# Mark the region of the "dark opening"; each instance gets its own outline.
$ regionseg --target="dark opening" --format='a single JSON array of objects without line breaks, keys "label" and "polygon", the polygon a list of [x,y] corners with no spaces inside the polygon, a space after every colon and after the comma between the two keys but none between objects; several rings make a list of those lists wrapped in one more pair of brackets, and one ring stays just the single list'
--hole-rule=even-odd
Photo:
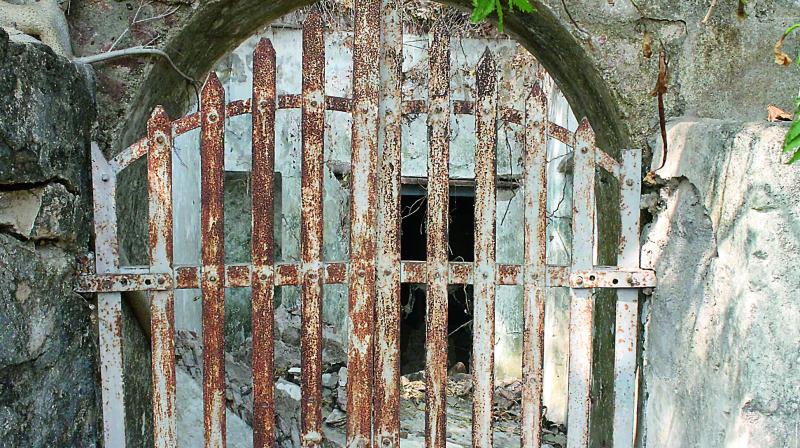
[{"label": "dark opening", "polygon": [[[403,284],[401,290],[402,319],[400,336],[401,340],[401,373],[406,374],[424,370],[425,366],[425,324],[426,306],[425,285]],[[471,285],[451,285],[448,291],[448,368],[460,362],[469,370],[472,349],[472,330],[473,290]],[[469,262],[474,261],[474,189],[470,187],[451,188],[451,196],[449,200],[450,213],[448,239],[450,249],[449,260]],[[426,230],[427,202],[424,191],[406,186],[401,201],[401,256],[404,261],[426,261]]]}]

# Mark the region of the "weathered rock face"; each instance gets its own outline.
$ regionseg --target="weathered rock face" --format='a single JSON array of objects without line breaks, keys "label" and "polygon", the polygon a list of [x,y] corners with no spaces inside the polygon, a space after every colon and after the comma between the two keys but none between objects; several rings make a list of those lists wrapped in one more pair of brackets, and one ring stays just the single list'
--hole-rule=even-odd
[{"label": "weathered rock face", "polygon": [[3,137],[0,141],[0,185],[27,184],[35,186],[57,181],[73,193],[84,187],[88,179],[87,163],[89,155],[86,147],[95,117],[94,101],[87,85],[87,79],[77,67],[64,58],[55,56],[49,48],[40,44],[19,44],[10,42],[5,32],[0,29],[0,126],[0,131]]},{"label": "weathered rock face", "polygon": [[787,166],[781,163],[780,147],[786,130],[785,125],[747,124],[706,120],[673,123],[669,131],[669,154],[666,165],[657,174],[668,181],[656,197],[651,198],[657,216],[647,231],[643,258],[657,270],[660,284],[645,308],[644,383],[643,447],[692,446],[740,446],[785,447],[797,442],[796,424],[800,410],[800,303],[797,299],[800,239],[800,171],[797,166]]},{"label": "weathered rock face", "polygon": [[96,446],[101,437],[100,390],[97,378],[97,350],[91,304],[73,291],[76,271],[76,255],[85,253],[89,237],[87,205],[90,196],[87,190],[87,166],[90,131],[94,118],[94,104],[86,79],[75,66],[41,45],[11,43],[0,29],[0,447]]}]

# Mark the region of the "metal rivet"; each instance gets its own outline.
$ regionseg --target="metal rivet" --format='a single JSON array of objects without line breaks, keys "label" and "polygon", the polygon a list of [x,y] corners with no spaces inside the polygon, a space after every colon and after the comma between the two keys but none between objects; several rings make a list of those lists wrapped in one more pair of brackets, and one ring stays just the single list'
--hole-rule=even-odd
[{"label": "metal rivet", "polygon": [[259,279],[263,281],[266,281],[268,277],[266,273],[262,273],[259,275]]},{"label": "metal rivet", "polygon": [[103,182],[107,182],[109,180],[109,176],[107,174],[103,174],[101,177],[101,179]]},{"label": "metal rivet", "polygon": [[584,281],[582,277],[578,276],[575,282],[579,285],[583,284]]},{"label": "metal rivet", "polygon": [[161,285],[165,284],[165,279],[162,277],[157,280],[158,284]]},{"label": "metal rivet", "polygon": [[388,447],[389,445],[390,447],[392,443],[390,438],[388,437],[384,437],[382,440],[382,445]]},{"label": "metal rivet", "polygon": [[634,181],[632,179],[628,179],[627,181],[626,179],[626,185],[629,186],[629,187],[634,185]]},{"label": "metal rivet", "polygon": [[358,276],[360,277],[364,277],[366,275],[366,271],[363,269],[359,269],[358,272]]},{"label": "metal rivet", "polygon": [[207,118],[210,123],[215,123],[218,119],[218,114],[214,111],[213,111],[209,113]]},{"label": "metal rivet", "polygon": [[588,152],[588,148],[585,148],[585,147],[581,149],[581,151],[584,155],[585,154]]},{"label": "metal rivet", "polygon": [[268,103],[267,101],[262,99],[263,100],[259,100],[258,105],[259,110],[263,112],[264,111],[267,109]]},{"label": "metal rivet", "polygon": [[216,283],[218,280],[217,276],[212,274],[212,275],[209,276],[209,281],[212,283]]},{"label": "metal rivet", "polygon": [[123,285],[127,285],[128,283],[128,282],[127,278],[122,278],[120,281],[121,284]]},{"label": "metal rivet", "polygon": [[165,143],[165,139],[163,135],[158,135],[156,138],[156,140],[157,144],[162,145]]}]

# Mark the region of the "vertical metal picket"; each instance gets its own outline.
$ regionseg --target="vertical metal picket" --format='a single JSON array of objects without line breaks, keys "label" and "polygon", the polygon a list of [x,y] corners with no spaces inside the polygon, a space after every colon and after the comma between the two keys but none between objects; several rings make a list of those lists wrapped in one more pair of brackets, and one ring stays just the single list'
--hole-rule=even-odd
[{"label": "vertical metal picket", "polygon": [[[589,438],[589,417],[591,405],[593,293],[590,288],[571,288],[569,337],[568,422],[567,434],[569,448],[587,447]],[[573,226],[572,271],[593,269],[595,209],[595,141],[594,134],[588,120],[584,119],[575,133],[573,189]]]},{"label": "vertical metal picket", "polygon": [[253,443],[256,448],[272,447],[276,444],[274,404],[274,294],[275,271],[274,210],[275,126],[276,90],[276,53],[269,39],[261,39],[253,53],[253,82],[251,106],[252,114],[252,275],[252,311],[253,357],[252,361],[253,379]]},{"label": "vertical metal picket", "polygon": [[[147,157],[148,168],[147,172],[149,215],[149,257],[151,273],[172,274],[173,250],[172,172],[172,125],[163,108],[159,106],[153,112],[148,122],[147,130],[149,147]],[[152,356],[154,435],[155,446],[159,448],[175,447],[177,443],[175,406],[176,396],[176,386],[174,308],[174,289],[150,292]]]},{"label": "vertical metal picket", "polygon": [[478,64],[476,75],[475,133],[476,137],[475,156],[475,183],[476,187],[474,207],[475,227],[473,283],[474,287],[472,373],[474,394],[472,417],[472,447],[491,448],[493,444],[494,346],[495,328],[496,262],[496,169],[497,113],[496,71],[491,52],[487,47]]},{"label": "vertical metal picket", "polygon": [[353,83],[351,187],[350,206],[350,271],[348,288],[349,320],[347,403],[347,447],[368,447],[372,445],[373,366],[373,339],[375,316],[375,281],[377,177],[378,143],[378,109],[380,82],[379,62],[380,26],[380,0],[355,0],[355,13],[353,61]]},{"label": "vertical metal picket", "polygon": [[[634,444],[636,413],[638,302],[639,288],[626,288],[617,290],[614,372],[614,401],[613,442],[615,448],[631,448]],[[624,149],[622,155],[621,174],[620,178],[621,198],[620,210],[621,222],[620,253],[618,264],[621,268],[638,269],[640,265],[640,253],[639,230],[641,183],[641,154],[640,150]]]},{"label": "vertical metal picket", "polygon": [[524,270],[523,305],[524,321],[523,344],[523,383],[521,418],[522,448],[539,448],[541,444],[541,433],[544,343],[546,267],[547,183],[547,157],[548,101],[538,79],[526,100],[525,124],[524,185]]},{"label": "vertical metal picket", "polygon": [[[122,325],[122,309],[121,294],[117,292],[97,293],[99,346],[103,417],[103,434],[105,446],[124,448],[126,444],[125,429],[125,385],[123,368]],[[117,177],[97,144],[93,142],[91,146],[92,179],[95,245],[95,268],[98,275],[118,272],[120,268],[119,257],[119,245],[117,235],[116,187]]]},{"label": "vertical metal picket", "polygon": [[201,93],[201,167],[203,179],[201,183],[201,246],[202,272],[201,287],[203,304],[202,309],[203,331],[203,385],[205,444],[206,448],[223,448],[226,443],[226,412],[224,346],[224,314],[225,306],[224,287],[225,281],[223,219],[224,166],[224,129],[226,111],[223,86],[213,71],[206,81]]},{"label": "vertical metal picket", "polygon": [[430,448],[444,448],[446,443],[446,411],[448,300],[448,254],[449,179],[450,101],[450,47],[449,32],[441,21],[437,23],[429,50],[428,121],[428,179],[427,250],[426,333],[426,446]]},{"label": "vertical metal picket", "polygon": [[375,376],[374,411],[376,443],[383,448],[400,448],[400,419],[399,415],[400,397],[400,275],[401,265],[400,248],[401,198],[402,72],[402,6],[400,0],[381,0],[381,57],[380,72],[382,88],[380,93],[378,146],[379,150],[379,187],[378,194],[376,282],[375,360],[374,371]]},{"label": "vertical metal picket", "polygon": [[321,412],[322,392],[322,307],[324,266],[322,262],[323,248],[323,170],[325,111],[325,60],[323,26],[319,13],[312,13],[305,21],[303,31],[302,127],[301,233],[302,288],[301,293],[301,368],[302,372],[301,389],[301,444],[303,448],[317,448],[322,442],[322,416]]}]

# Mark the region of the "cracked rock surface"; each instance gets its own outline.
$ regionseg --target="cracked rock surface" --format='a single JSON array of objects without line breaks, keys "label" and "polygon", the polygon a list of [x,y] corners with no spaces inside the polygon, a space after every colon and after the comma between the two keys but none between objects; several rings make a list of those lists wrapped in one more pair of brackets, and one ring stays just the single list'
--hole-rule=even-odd
[{"label": "cracked rock surface", "polygon": [[0,447],[95,447],[102,435],[96,335],[92,304],[75,293],[76,255],[85,255],[89,239],[88,214],[88,152],[91,127],[95,116],[93,99],[86,80],[77,68],[42,45],[12,43],[0,29]]}]

